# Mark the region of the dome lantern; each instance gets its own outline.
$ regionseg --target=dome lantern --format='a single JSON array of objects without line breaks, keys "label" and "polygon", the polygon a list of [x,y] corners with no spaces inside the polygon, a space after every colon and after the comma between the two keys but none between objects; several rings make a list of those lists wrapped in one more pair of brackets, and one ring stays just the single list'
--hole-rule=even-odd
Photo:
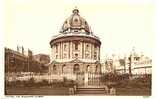
[{"label": "dome lantern", "polygon": [[75,8],[73,11],[73,14],[78,14],[79,12],[79,10]]}]

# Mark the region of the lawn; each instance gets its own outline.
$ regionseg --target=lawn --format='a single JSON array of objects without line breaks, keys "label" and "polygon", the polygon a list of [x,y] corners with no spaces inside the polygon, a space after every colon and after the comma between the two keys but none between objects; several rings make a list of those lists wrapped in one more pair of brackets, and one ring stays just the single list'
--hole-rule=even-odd
[{"label": "lawn", "polygon": [[6,91],[6,95],[69,95],[69,93],[68,88],[10,88]]},{"label": "lawn", "polygon": [[151,89],[149,88],[117,88],[116,91],[116,95],[121,96],[151,96]]},{"label": "lawn", "polygon": [[151,79],[143,80],[145,79],[133,79],[131,80],[126,80],[118,82],[117,83],[116,87],[115,85],[116,89],[116,93],[117,95],[121,95],[130,96],[130,95],[137,96],[151,96]]}]

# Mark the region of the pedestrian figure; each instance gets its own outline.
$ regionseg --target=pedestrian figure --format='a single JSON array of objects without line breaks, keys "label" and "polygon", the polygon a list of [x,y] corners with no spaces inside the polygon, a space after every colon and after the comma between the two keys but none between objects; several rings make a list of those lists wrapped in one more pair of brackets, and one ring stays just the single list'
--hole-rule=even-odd
[{"label": "pedestrian figure", "polygon": [[69,88],[69,95],[74,95],[74,88]]},{"label": "pedestrian figure", "polygon": [[106,85],[104,85],[104,94],[108,94],[108,86]]},{"label": "pedestrian figure", "polygon": [[110,95],[116,95],[116,89],[112,87],[110,89]]},{"label": "pedestrian figure", "polygon": [[74,93],[76,93],[77,87],[78,86],[74,85]]}]

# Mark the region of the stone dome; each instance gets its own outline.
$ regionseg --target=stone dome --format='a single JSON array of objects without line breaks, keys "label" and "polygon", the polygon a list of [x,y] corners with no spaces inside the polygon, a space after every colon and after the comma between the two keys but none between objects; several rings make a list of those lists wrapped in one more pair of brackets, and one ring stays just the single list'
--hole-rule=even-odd
[{"label": "stone dome", "polygon": [[79,15],[79,10],[78,9],[74,9],[72,12],[72,15],[68,18],[67,18],[63,24],[62,28],[61,29],[61,33],[74,32],[85,32],[86,34],[90,34],[91,32],[91,31],[88,24],[86,20]]}]

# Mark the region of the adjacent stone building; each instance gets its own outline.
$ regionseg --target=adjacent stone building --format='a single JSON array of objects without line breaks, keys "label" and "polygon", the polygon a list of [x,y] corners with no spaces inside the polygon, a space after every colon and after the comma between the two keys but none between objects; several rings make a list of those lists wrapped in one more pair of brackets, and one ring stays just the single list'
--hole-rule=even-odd
[{"label": "adjacent stone building", "polygon": [[44,72],[48,72],[48,70],[47,66],[45,66],[42,62],[38,61],[33,58],[33,54],[32,51],[28,50],[28,55],[24,54],[24,50],[23,49],[22,53],[18,51],[13,50],[8,48],[5,48],[5,73],[15,73],[30,72],[39,73],[40,71],[40,73]]},{"label": "adjacent stone building", "polygon": [[49,73],[80,73],[90,72],[92,73],[101,72],[100,57],[100,50],[101,42],[99,38],[93,34],[86,20],[79,15],[79,11],[78,9],[74,9],[71,16],[65,20],[59,34],[55,36],[53,36],[50,42],[51,50],[51,62],[49,66]]},{"label": "adjacent stone building", "polygon": [[50,62],[50,58],[49,55],[43,54],[37,54],[33,56],[34,59],[41,63],[46,65],[47,64]]},{"label": "adjacent stone building", "polygon": [[130,54],[121,58],[116,56],[110,57],[112,58],[107,58],[105,61],[105,72],[119,73],[122,74],[129,73],[129,69],[130,66],[130,71],[131,71],[130,73],[135,74],[151,74],[152,72],[152,59],[151,59],[145,55],[141,53],[141,54],[133,50]]},{"label": "adjacent stone building", "polygon": [[134,51],[133,50],[130,56],[131,60],[131,68],[132,74],[152,74],[152,59],[148,57],[142,53],[141,54]]}]

